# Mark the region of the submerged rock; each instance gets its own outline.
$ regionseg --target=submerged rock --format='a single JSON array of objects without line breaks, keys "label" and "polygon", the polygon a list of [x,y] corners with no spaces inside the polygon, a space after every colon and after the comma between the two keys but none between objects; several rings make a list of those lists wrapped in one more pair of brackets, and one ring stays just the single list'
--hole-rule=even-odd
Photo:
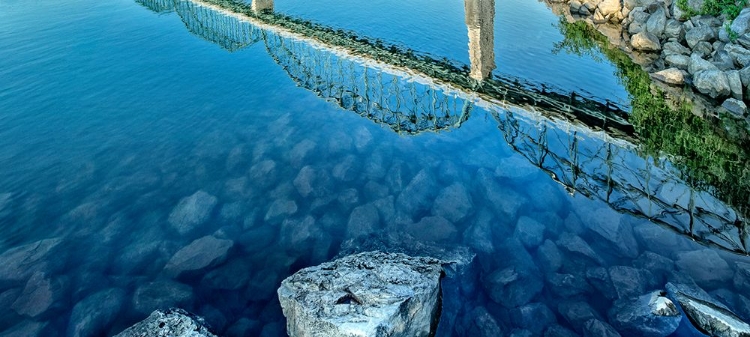
[{"label": "submerged rock", "polygon": [[694,289],[687,286],[668,283],[666,287],[670,295],[679,305],[691,322],[698,330],[711,336],[722,337],[745,337],[750,336],[750,325],[744,322],[726,307],[715,302],[710,296],[700,289]]},{"label": "submerged rock", "polygon": [[167,264],[164,269],[165,274],[171,277],[178,277],[185,272],[196,271],[209,267],[222,262],[234,244],[232,240],[222,240],[212,236],[206,236],[194,241],[174,254]]},{"label": "submerged rock", "polygon": [[178,204],[169,215],[168,221],[179,234],[184,235],[190,232],[207,221],[213,209],[218,202],[217,198],[203,191],[198,191],[192,195],[181,199]]},{"label": "submerged rock", "polygon": [[[46,239],[40,241],[9,249],[0,255],[0,287],[7,283],[13,284],[22,282],[27,279],[35,272],[45,267],[46,262],[44,261],[51,251],[61,243],[62,239]],[[56,256],[55,260],[60,261],[60,256]]]},{"label": "submerged rock", "polygon": [[36,272],[31,277],[26,284],[22,292],[15,302],[10,307],[19,314],[31,317],[37,317],[48,311],[56,302],[63,298],[65,290],[65,281],[60,278],[51,278],[43,272]]},{"label": "submerged rock", "polygon": [[378,252],[365,252],[301,270],[283,281],[277,293],[286,319],[289,336],[342,336],[430,336],[437,318],[440,293],[441,261],[436,259]]},{"label": "submerged rock", "polygon": [[203,319],[180,309],[169,309],[164,311],[160,310],[154,311],[149,317],[116,335],[114,337],[160,337],[164,336],[175,337],[216,337],[207,327]]},{"label": "submerged rock", "polygon": [[125,297],[125,291],[118,288],[111,288],[96,293],[85,298],[76,304],[71,313],[67,336],[76,337],[103,335],[106,334],[106,329],[118,315],[123,305]]},{"label": "submerged rock", "polygon": [[635,299],[622,299],[615,302],[613,307],[609,311],[610,322],[620,331],[632,336],[655,337],[667,336],[674,332],[678,327],[682,319],[682,316],[672,301],[665,297],[666,293],[659,291],[654,292],[641,296]]}]

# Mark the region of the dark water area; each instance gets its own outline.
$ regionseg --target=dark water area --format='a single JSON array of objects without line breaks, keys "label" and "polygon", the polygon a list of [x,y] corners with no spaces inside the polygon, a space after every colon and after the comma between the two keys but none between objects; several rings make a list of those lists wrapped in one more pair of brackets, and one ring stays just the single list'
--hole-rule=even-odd
[{"label": "dark water area", "polygon": [[[627,108],[629,98],[614,65],[601,58],[553,52],[562,38],[555,17],[542,2],[516,0],[496,4],[491,44],[473,44],[463,1],[275,1],[274,12],[406,48],[461,69],[445,76],[456,82],[439,81],[407,67],[309,39],[304,31],[290,32],[267,20],[251,20],[228,8],[198,0],[32,1],[7,0],[0,3],[0,336],[112,336],[157,309],[176,306],[202,316],[220,336],[285,336],[285,321],[275,292],[282,280],[299,269],[327,261],[344,251],[359,251],[382,239],[394,248],[418,244],[445,250],[467,247],[477,255],[476,285],[457,293],[459,305],[453,327],[443,335],[480,336],[495,332],[540,335],[563,331],[582,336],[586,321],[609,322],[615,301],[664,289],[666,282],[698,285],[746,321],[750,320],[750,262],[743,216],[709,188],[695,188],[678,165],[643,154],[633,140],[559,113],[571,106],[552,100],[544,109],[465,89],[473,74],[493,70],[486,84],[508,76],[574,93],[592,102],[613,102]],[[402,64],[430,63],[406,55]],[[684,325],[674,335],[692,335]]]}]

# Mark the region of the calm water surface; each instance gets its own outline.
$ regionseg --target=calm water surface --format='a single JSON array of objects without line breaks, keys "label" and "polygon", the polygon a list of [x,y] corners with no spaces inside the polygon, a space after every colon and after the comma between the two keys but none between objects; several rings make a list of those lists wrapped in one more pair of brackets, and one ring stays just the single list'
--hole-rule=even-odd
[{"label": "calm water surface", "polygon": [[[357,251],[379,241],[396,251],[414,242],[446,250],[467,246],[477,257],[476,286],[461,290],[455,321],[442,325],[442,335],[467,336],[526,330],[533,335],[564,329],[582,335],[584,320],[594,318],[606,323],[613,301],[663,288],[667,282],[696,283],[746,320],[750,319],[748,257],[729,251],[747,251],[746,236],[726,225],[738,217],[734,210],[706,192],[688,187],[669,163],[639,156],[631,142],[527,108],[503,104],[446,86],[431,85],[424,77],[352,57],[296,36],[262,28],[194,0],[30,1],[0,1],[0,264],[0,336],[111,336],[160,308],[177,306],[205,317],[216,333],[226,336],[284,336],[284,321],[275,291],[283,278],[304,267],[327,261],[343,251]],[[400,46],[468,68],[472,61],[462,0],[404,1],[276,0],[274,11]],[[544,4],[527,0],[497,3],[493,28],[495,73],[626,106],[628,97],[609,63],[552,51],[562,38],[555,25],[558,20]]]}]

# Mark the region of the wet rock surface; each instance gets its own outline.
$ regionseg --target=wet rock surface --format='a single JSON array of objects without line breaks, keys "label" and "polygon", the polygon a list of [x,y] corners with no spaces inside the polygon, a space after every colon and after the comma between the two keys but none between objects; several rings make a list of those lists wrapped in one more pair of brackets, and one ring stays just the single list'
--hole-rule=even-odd
[{"label": "wet rock surface", "polygon": [[314,267],[303,269],[283,281],[277,293],[287,320],[287,330],[291,336],[323,335],[330,336],[427,336],[431,334],[439,310],[440,282],[442,268],[440,260],[428,258],[415,258],[400,254],[388,254],[377,252],[369,252],[349,256]]},{"label": "wet rock surface", "polygon": [[148,318],[125,330],[114,336],[116,337],[158,337],[162,336],[183,337],[216,337],[207,327],[203,319],[180,309],[170,309],[166,310],[158,310],[152,313]]}]

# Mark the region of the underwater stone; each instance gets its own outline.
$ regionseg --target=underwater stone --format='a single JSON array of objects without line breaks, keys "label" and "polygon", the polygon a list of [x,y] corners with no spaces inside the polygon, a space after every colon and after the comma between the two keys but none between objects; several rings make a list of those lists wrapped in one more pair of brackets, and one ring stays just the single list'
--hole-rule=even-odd
[{"label": "underwater stone", "polygon": [[667,336],[673,333],[678,327],[682,319],[681,315],[674,303],[669,298],[665,297],[666,293],[659,291],[655,291],[648,294],[643,295],[635,299],[621,299],[615,302],[609,312],[610,322],[620,331],[627,335],[649,337],[658,337]]},{"label": "underwater stone", "polygon": [[197,271],[217,264],[223,262],[227,254],[234,244],[232,240],[225,240],[219,239],[213,236],[206,236],[195,240],[175,253],[164,268],[164,273],[171,277],[180,277],[183,273]]},{"label": "underwater stone", "polygon": [[76,304],[71,314],[67,332],[67,336],[74,337],[81,337],[102,335],[106,334],[106,329],[117,317],[121,309],[125,299],[125,291],[118,288],[110,288],[96,293],[85,298]]},{"label": "underwater stone", "polygon": [[213,209],[217,203],[217,198],[203,191],[198,191],[192,195],[181,199],[170,214],[168,221],[176,231],[182,235],[189,233],[207,221]]}]

